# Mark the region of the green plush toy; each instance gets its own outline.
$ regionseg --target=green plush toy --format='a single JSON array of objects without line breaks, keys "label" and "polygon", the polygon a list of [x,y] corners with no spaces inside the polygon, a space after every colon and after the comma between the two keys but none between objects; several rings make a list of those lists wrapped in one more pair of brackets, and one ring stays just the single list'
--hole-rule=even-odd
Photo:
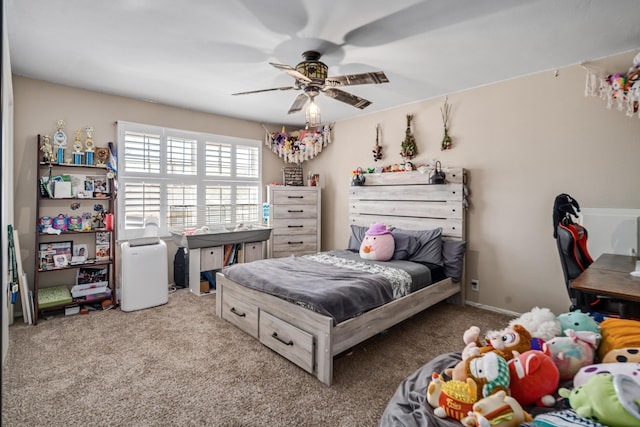
[{"label": "green plush toy", "polygon": [[558,391],[559,395],[569,399],[569,403],[572,409],[581,417],[596,421],[610,427],[640,427],[640,386],[630,377],[622,374],[614,375],[607,373],[602,373],[594,376],[585,384],[570,390],[562,387]]}]

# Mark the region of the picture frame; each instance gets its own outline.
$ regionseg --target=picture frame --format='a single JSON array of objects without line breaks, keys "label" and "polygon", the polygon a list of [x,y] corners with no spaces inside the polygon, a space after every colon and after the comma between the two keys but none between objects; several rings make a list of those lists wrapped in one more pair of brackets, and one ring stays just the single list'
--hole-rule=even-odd
[{"label": "picture frame", "polygon": [[39,244],[39,257],[40,261],[39,265],[42,270],[46,270],[58,268],[62,268],[68,266],[72,259],[73,253],[73,241],[61,241],[57,242],[48,242]]},{"label": "picture frame", "polygon": [[88,255],[88,249],[86,244],[77,244],[73,246],[73,255],[71,260],[71,264],[82,263],[86,262]]}]

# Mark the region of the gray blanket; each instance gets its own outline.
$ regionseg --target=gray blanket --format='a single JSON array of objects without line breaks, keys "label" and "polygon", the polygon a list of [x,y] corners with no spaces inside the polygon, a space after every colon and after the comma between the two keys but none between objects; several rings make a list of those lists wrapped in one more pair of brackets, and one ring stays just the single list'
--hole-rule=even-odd
[{"label": "gray blanket", "polygon": [[[338,264],[329,264],[321,261],[315,256],[292,257],[269,259],[232,265],[223,269],[222,273],[232,280],[247,287],[279,297],[312,309],[317,312],[333,318],[336,324],[384,304],[401,295],[403,291],[399,289],[394,290],[393,277],[406,275],[405,284],[395,286],[405,288],[404,295],[411,288],[411,277],[405,272],[376,265],[370,268],[355,265],[355,260],[348,261],[349,267],[340,264],[346,262],[338,260]],[[349,251],[336,251],[335,255],[321,255],[341,258],[339,252]],[[378,273],[371,273],[372,268]]]}]

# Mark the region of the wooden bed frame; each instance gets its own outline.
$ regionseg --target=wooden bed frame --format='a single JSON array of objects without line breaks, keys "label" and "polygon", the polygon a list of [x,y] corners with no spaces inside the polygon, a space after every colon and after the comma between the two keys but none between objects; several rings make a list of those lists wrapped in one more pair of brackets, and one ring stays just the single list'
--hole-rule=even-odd
[{"label": "wooden bed frame", "polygon": [[[332,382],[334,357],[373,336],[447,298],[452,302],[464,304],[464,287],[448,278],[334,326],[333,319],[284,300],[237,284],[221,273],[217,273],[216,311],[218,315],[258,339],[264,344],[315,376],[329,387]],[[419,230],[442,227],[444,238],[460,240],[465,238],[463,182],[465,178],[465,171],[460,168],[445,169],[447,183],[440,185],[428,185],[428,173],[406,172],[367,174],[365,185],[349,187],[350,224],[368,226],[375,222],[381,222],[398,228]]]}]

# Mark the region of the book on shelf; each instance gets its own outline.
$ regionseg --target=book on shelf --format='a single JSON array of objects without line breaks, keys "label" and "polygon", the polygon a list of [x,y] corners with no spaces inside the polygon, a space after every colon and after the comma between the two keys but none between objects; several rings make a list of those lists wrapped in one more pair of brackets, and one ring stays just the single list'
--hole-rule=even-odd
[{"label": "book on shelf", "polygon": [[68,304],[72,302],[72,297],[70,292],[66,285],[51,286],[53,287],[40,288],[38,291],[38,305],[39,309],[42,309],[65,304]]}]

